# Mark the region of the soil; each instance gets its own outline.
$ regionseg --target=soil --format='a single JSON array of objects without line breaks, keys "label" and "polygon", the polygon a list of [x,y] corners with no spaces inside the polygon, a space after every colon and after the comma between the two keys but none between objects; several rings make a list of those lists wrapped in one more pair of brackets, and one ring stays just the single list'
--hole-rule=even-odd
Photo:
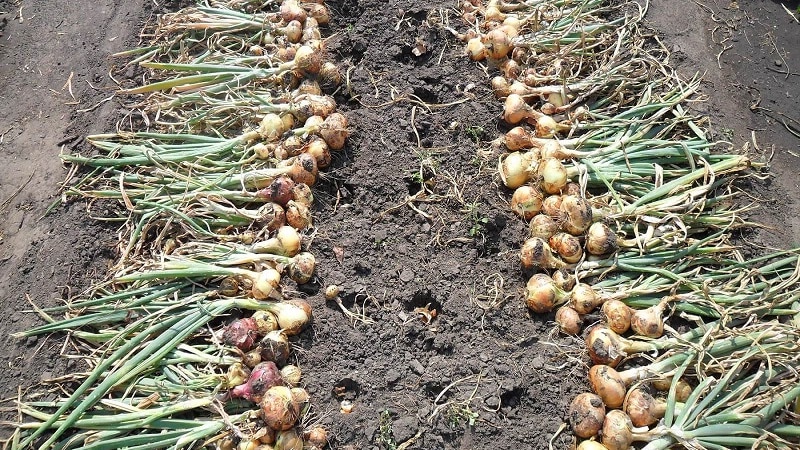
[{"label": "soil", "polygon": [[[568,447],[569,430],[560,432],[570,398],[585,389],[585,362],[570,339],[555,334],[551,316],[530,316],[519,299],[525,281],[514,253],[525,233],[525,225],[510,214],[492,164],[477,155],[498,134],[501,105],[490,95],[486,70],[462,57],[462,45],[439,26],[454,1],[392,0],[328,0],[333,16],[328,51],[348,73],[348,85],[337,94],[337,101],[352,123],[352,137],[316,192],[315,232],[309,242],[318,260],[318,280],[302,290],[316,311],[314,326],[297,340],[298,358],[314,407],[314,419],[330,428],[331,448],[366,449],[415,449],[525,448]],[[60,203],[59,185],[68,175],[57,154],[83,148],[85,135],[112,130],[127,111],[121,98],[111,98],[117,78],[127,76],[111,53],[136,46],[139,30],[156,14],[179,5],[158,5],[152,1],[25,0],[0,2],[0,100],[0,152],[7,162],[0,167],[0,291],[3,312],[0,316],[0,398],[12,398],[44,379],[77,370],[77,362],[61,357],[64,336],[18,339],[11,334],[41,322],[29,305],[54,305],[102,277],[116,253],[116,226],[90,219],[82,202]],[[751,218],[774,227],[742,235],[742,244],[757,248],[800,246],[800,88],[800,33],[795,11],[799,3],[756,0],[736,4],[723,1],[658,0],[651,3],[646,22],[672,52],[672,63],[686,78],[702,72],[707,101],[693,106],[709,116],[714,138],[729,141],[731,151],[747,151],[770,160],[773,177],[751,181],[749,193],[761,207]],[[367,320],[353,321],[320,294],[322,286],[340,284],[344,305]],[[350,415],[339,412],[342,399],[353,403]],[[425,322],[426,309],[437,315]]]}]

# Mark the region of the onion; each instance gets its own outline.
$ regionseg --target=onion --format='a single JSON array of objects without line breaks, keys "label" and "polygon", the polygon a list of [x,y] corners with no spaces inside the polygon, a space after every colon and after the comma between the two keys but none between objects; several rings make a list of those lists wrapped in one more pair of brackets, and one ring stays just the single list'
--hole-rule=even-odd
[{"label": "onion", "polygon": [[336,108],[336,102],[331,96],[304,95],[303,97],[296,100],[292,110],[299,120],[305,121],[303,128],[309,128],[319,126],[324,122],[324,118],[334,112]]},{"label": "onion", "polygon": [[276,230],[285,225],[286,221],[286,214],[283,208],[279,205],[275,203],[268,203],[259,208],[258,213],[259,217],[256,221],[256,223],[271,232]]},{"label": "onion", "polygon": [[633,441],[632,430],[633,426],[629,417],[623,411],[617,410],[612,410],[606,416],[602,428],[602,443],[610,450],[625,450],[629,449]]},{"label": "onion", "polygon": [[583,322],[579,314],[572,308],[568,306],[564,306],[556,310],[555,321],[562,333],[569,335],[576,336],[580,333]]},{"label": "onion", "polygon": [[319,130],[319,134],[332,150],[340,150],[344,148],[346,139],[348,136],[348,120],[342,113],[335,112],[330,114],[320,126]]},{"label": "onion", "polygon": [[547,197],[543,200],[542,208],[542,212],[549,216],[555,220],[560,222],[563,218],[563,213],[560,208],[562,199],[560,195],[555,194]]},{"label": "onion", "polygon": [[293,58],[295,65],[299,71],[311,74],[319,73],[322,63],[320,52],[309,45],[302,45],[297,50],[294,59]]},{"label": "onion", "polygon": [[289,336],[298,334],[310,323],[312,315],[310,305],[304,300],[297,299],[276,303],[271,305],[274,311],[280,327],[283,332]]},{"label": "onion", "polygon": [[292,396],[292,400],[296,407],[299,412],[304,413],[309,402],[310,398],[309,394],[305,389],[298,387],[292,387],[291,390]]},{"label": "onion", "polygon": [[583,256],[583,250],[580,242],[578,238],[569,234],[561,232],[557,232],[548,239],[549,246],[558,253],[565,262],[570,263],[577,263]]},{"label": "onion", "polygon": [[267,144],[260,142],[251,147],[251,151],[255,154],[257,158],[264,160],[269,159],[272,155],[276,147],[276,145],[272,143]]},{"label": "onion", "polygon": [[253,313],[252,318],[256,323],[257,332],[261,335],[264,335],[279,328],[277,320],[274,314],[268,311],[260,310]]},{"label": "onion", "polygon": [[307,12],[310,17],[316,20],[319,25],[325,25],[329,23],[330,19],[330,14],[327,7],[323,4],[317,3],[304,3],[303,5]]},{"label": "onion", "polygon": [[557,122],[549,115],[543,113],[536,118],[535,127],[535,133],[537,137],[544,138],[550,138],[554,136],[559,130],[561,128]]},{"label": "onion", "polygon": [[[265,444],[273,444],[276,442],[277,432],[271,428],[266,426],[261,428],[252,436],[258,439],[260,443]],[[269,447],[266,449],[263,448],[259,450],[268,450],[273,448]]]},{"label": "onion", "polygon": [[269,200],[282,206],[292,199],[292,190],[295,185],[294,181],[290,178],[286,176],[279,176],[272,181],[266,188],[260,190],[255,194],[260,198],[264,198]]},{"label": "onion", "polygon": [[514,125],[532,116],[534,112],[527,104],[524,100],[523,97],[518,94],[513,93],[513,88],[511,93],[507,96],[504,105],[503,119],[508,123]]},{"label": "onion", "polygon": [[265,393],[272,388],[283,384],[280,372],[274,362],[270,361],[266,361],[255,366],[252,370],[246,382],[233,388],[230,395],[235,398],[243,398],[250,401],[260,402]]},{"label": "onion", "polygon": [[[299,418],[299,411],[293,401],[292,396],[291,389],[285,386],[276,385],[268,389],[260,402],[262,418],[267,425],[277,431],[286,431],[293,427]],[[281,444],[282,433],[277,437],[276,446]]]},{"label": "onion", "polygon": [[311,208],[313,204],[314,199],[313,194],[309,186],[305,184],[300,183],[295,185],[292,191],[293,200],[298,203],[307,206],[305,207]]},{"label": "onion", "polygon": [[588,374],[589,382],[593,390],[603,401],[608,408],[618,408],[623,405],[626,393],[626,388],[627,384],[620,376],[616,370],[606,365],[594,365],[589,370]]},{"label": "onion", "polygon": [[520,257],[523,268],[529,270],[536,268],[553,269],[558,269],[566,267],[566,263],[554,256],[550,247],[544,240],[538,237],[532,237],[525,241],[520,251]]},{"label": "onion", "polygon": [[560,160],[553,158],[544,158],[539,162],[538,169],[538,174],[541,178],[541,185],[543,190],[549,194],[559,194],[564,188],[568,181],[567,172]]},{"label": "onion", "polygon": [[609,227],[603,223],[599,222],[595,222],[590,226],[586,235],[586,240],[585,245],[587,252],[593,255],[600,256],[615,252],[618,248],[617,241],[617,237]]},{"label": "onion", "polygon": [[286,335],[283,331],[277,330],[268,333],[263,337],[259,344],[261,351],[261,357],[262,361],[269,361],[274,362],[277,366],[282,366],[286,364],[290,355],[291,346]]},{"label": "onion", "polygon": [[241,441],[240,441],[237,447],[235,448],[238,450],[257,450],[259,446],[260,442],[256,440],[252,439],[245,439]]},{"label": "onion", "polygon": [[511,208],[513,212],[527,221],[529,221],[540,212],[542,204],[542,193],[537,189],[527,184],[516,189],[512,196],[511,203]]},{"label": "onion", "polygon": [[[540,107],[540,111],[544,114],[548,116],[549,116],[556,113],[556,107],[552,104],[548,102],[546,102]],[[537,129],[537,136],[539,135],[539,131]],[[537,125],[539,121],[537,119]]]},{"label": "onion", "polygon": [[[312,220],[311,213],[308,207],[300,203],[295,202],[294,200],[290,200],[286,205],[285,218],[289,226],[297,230],[303,230],[310,227],[312,224]],[[290,250],[294,250],[293,246]],[[298,249],[299,251],[299,244]]]},{"label": "onion", "polygon": [[280,31],[280,32],[286,39],[289,43],[296,43],[300,42],[303,36],[303,25],[297,20],[292,20],[285,25]]},{"label": "onion", "polygon": [[566,302],[568,298],[567,293],[559,289],[547,274],[539,273],[533,275],[528,281],[526,285],[526,305],[532,310],[537,313],[546,313],[551,311],[557,306]]},{"label": "onion", "polygon": [[288,268],[289,277],[298,284],[304,284],[309,282],[313,278],[316,262],[315,257],[310,252],[302,252],[294,257]]},{"label": "onion", "polygon": [[595,364],[604,364],[614,367],[626,356],[630,353],[644,352],[653,350],[657,348],[655,345],[639,341],[632,341],[621,337],[605,326],[600,325],[593,328],[592,329],[586,339],[586,342],[590,357]]},{"label": "onion", "polygon": [[557,287],[565,291],[570,291],[574,288],[576,281],[575,277],[571,276],[569,272],[563,268],[557,270],[553,273],[552,278]]},{"label": "onion", "polygon": [[665,401],[661,400],[656,400],[647,390],[642,387],[634,387],[628,393],[625,399],[623,408],[630,418],[633,425],[637,427],[642,427],[651,425],[655,423],[665,415],[667,405]]},{"label": "onion", "polygon": [[261,358],[260,354],[261,350],[258,346],[256,348],[247,352],[242,355],[242,361],[244,365],[250,368],[253,368],[261,362]]},{"label": "onion", "polygon": [[670,297],[666,297],[657,304],[643,310],[635,310],[632,315],[631,320],[631,328],[635,334],[652,338],[657,338],[663,336],[664,326],[664,321],[662,316],[667,305],[673,299]]},{"label": "onion", "polygon": [[300,368],[294,365],[289,364],[285,366],[280,370],[282,378],[287,386],[294,387],[298,385],[300,381],[302,373]]},{"label": "onion", "polygon": [[[506,133],[504,137],[504,141],[507,149],[510,151],[517,151],[519,150],[533,148],[534,146],[527,131],[522,127],[517,126],[513,128]],[[496,78],[502,78],[501,76]]]},{"label": "onion", "polygon": [[[509,84],[506,78],[502,76],[496,76],[491,80],[491,84],[494,95],[499,99],[507,97],[510,93]],[[513,150],[510,147],[509,150]]]},{"label": "onion", "polygon": [[302,439],[294,429],[288,429],[279,432],[274,446],[274,450],[303,450],[304,444]]},{"label": "onion", "polygon": [[275,236],[264,241],[251,245],[251,251],[255,253],[266,253],[286,256],[291,257],[296,255],[301,250],[301,239],[297,229],[286,224],[278,229]]},{"label": "onion", "polygon": [[322,95],[323,93],[318,82],[314,80],[308,79],[304,79],[293,93],[295,95],[309,94],[312,95]]},{"label": "onion", "polygon": [[330,165],[332,159],[329,147],[323,139],[314,137],[304,146],[304,151],[315,159],[318,168],[324,169]]},{"label": "onion", "polygon": [[[517,78],[520,74],[521,70],[519,65],[516,60],[510,59],[506,59],[498,64],[498,69],[500,69],[505,77],[509,79],[513,79]],[[508,32],[505,33],[510,36]]]},{"label": "onion", "polygon": [[304,153],[297,156],[290,168],[289,175],[295,183],[304,183],[308,185],[312,185],[316,182],[318,171],[318,169],[315,158],[310,155]]},{"label": "onion", "polygon": [[232,388],[240,385],[246,383],[251,373],[250,369],[241,363],[237,362],[229,366],[225,376],[223,385],[228,388]]},{"label": "onion", "polygon": [[597,441],[587,440],[582,442],[578,445],[576,450],[607,450],[607,447]]},{"label": "onion", "polygon": [[[582,197],[581,193],[581,189],[580,185],[574,182],[568,182],[565,187],[563,191],[563,195],[569,195],[573,196]],[[592,204],[589,204],[590,209]],[[588,204],[589,202],[584,199]],[[591,224],[587,224],[587,227]]]},{"label": "onion", "polygon": [[583,438],[589,438],[594,436],[601,430],[606,415],[603,403],[600,397],[594,394],[588,393],[581,393],[574,398],[569,407],[569,419],[573,429],[574,434]]},{"label": "onion", "polygon": [[479,37],[474,37],[467,42],[466,51],[467,56],[469,56],[471,60],[476,61],[480,61],[485,59],[487,55],[487,50],[485,46]]},{"label": "onion", "polygon": [[236,278],[232,277],[225,277],[220,283],[220,285],[217,291],[220,295],[229,297],[236,296],[239,292],[239,282]]},{"label": "onion", "polygon": [[267,268],[259,272],[256,278],[252,280],[253,284],[251,290],[251,294],[255,299],[260,300],[268,299],[279,285],[280,281],[280,273],[274,269],[270,268]]},{"label": "onion", "polygon": [[561,225],[563,230],[573,235],[582,235],[592,224],[592,208],[590,203],[580,196],[574,195],[563,195],[560,208],[564,214],[565,220]]},{"label": "onion", "polygon": [[277,141],[285,133],[284,123],[280,116],[274,113],[267,113],[260,123],[258,131],[260,135],[265,141],[272,142]]},{"label": "onion", "polygon": [[589,314],[602,304],[604,299],[589,285],[584,283],[577,283],[570,293],[571,303],[579,314]]},{"label": "onion", "polygon": [[342,75],[337,65],[331,62],[325,62],[320,69],[320,71],[317,76],[322,88],[327,92],[335,91],[342,82]]},{"label": "onion", "polygon": [[331,301],[331,300],[335,300],[339,295],[341,291],[341,288],[337,285],[333,284],[335,285],[330,285],[326,287],[324,291],[324,295],[325,299]]},{"label": "onion", "polygon": [[632,312],[631,308],[621,301],[616,299],[612,299],[604,302],[601,309],[602,314],[605,320],[606,325],[617,334],[623,334],[630,328]]},{"label": "onion", "polygon": [[304,431],[304,436],[306,443],[314,449],[321,450],[327,446],[328,442],[327,435],[327,431],[321,426],[318,425]]},{"label": "onion", "polygon": [[536,214],[531,221],[529,225],[530,235],[532,237],[537,237],[548,241],[550,237],[557,232],[558,226],[551,216],[544,214]]},{"label": "onion", "polygon": [[554,92],[547,95],[547,101],[552,104],[556,107],[561,107],[565,105],[566,101],[565,96],[561,93]]},{"label": "onion", "polygon": [[283,0],[280,7],[280,16],[283,21],[287,23],[291,21],[296,20],[300,22],[304,22],[307,16],[306,11],[302,8],[301,8],[296,0]]},{"label": "onion", "polygon": [[505,185],[511,189],[515,189],[525,184],[528,180],[530,175],[537,165],[537,159],[535,154],[519,152],[515,152],[501,156],[498,169],[502,180]]},{"label": "onion", "polygon": [[502,28],[497,28],[485,34],[485,47],[487,51],[487,56],[492,59],[501,59],[508,55],[512,48],[510,38]]}]

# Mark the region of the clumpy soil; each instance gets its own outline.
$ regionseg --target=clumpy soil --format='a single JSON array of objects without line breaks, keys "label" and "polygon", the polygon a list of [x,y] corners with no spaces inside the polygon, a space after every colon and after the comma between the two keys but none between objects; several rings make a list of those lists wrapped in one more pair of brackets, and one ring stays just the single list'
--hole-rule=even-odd
[{"label": "clumpy soil", "polygon": [[[530,316],[520,298],[525,281],[515,252],[525,235],[525,224],[511,215],[492,162],[479,154],[503,129],[498,118],[502,106],[487,88],[492,72],[462,57],[462,44],[440,27],[449,20],[458,27],[453,1],[329,0],[333,17],[327,49],[348,76],[336,99],[352,123],[349,143],[316,191],[315,230],[308,240],[318,260],[318,279],[301,292],[314,306],[315,324],[297,340],[298,358],[314,406],[312,418],[330,428],[332,449],[397,449],[542,448],[568,448],[570,431],[561,429],[571,397],[585,389],[586,359],[578,350],[583,344],[555,334],[551,316]],[[44,379],[79,370],[79,362],[62,358],[64,335],[20,340],[10,335],[40,322],[28,304],[53,305],[100,279],[116,254],[116,225],[90,220],[82,203],[59,204],[59,183],[68,177],[57,154],[83,148],[86,134],[110,131],[127,112],[122,99],[112,97],[115,81],[127,74],[110,54],[136,45],[138,31],[156,14],[179,5],[157,5],[151,1],[22,0],[0,2],[0,100],[0,151],[6,163],[0,166],[0,332],[0,398],[12,398]],[[693,107],[709,116],[714,138],[729,141],[732,151],[746,150],[770,160],[773,176],[747,186],[760,208],[752,217],[775,228],[743,235],[744,245],[787,248],[800,245],[800,205],[797,201],[800,167],[799,76],[800,26],[777,1],[746,1],[652,1],[646,21],[672,52],[672,63],[686,77],[703,72],[706,101]],[[341,285],[343,305],[357,317],[351,317],[321,295],[328,284]],[[341,413],[342,400],[353,404],[350,414]],[[798,2],[782,2],[793,12]]]}]

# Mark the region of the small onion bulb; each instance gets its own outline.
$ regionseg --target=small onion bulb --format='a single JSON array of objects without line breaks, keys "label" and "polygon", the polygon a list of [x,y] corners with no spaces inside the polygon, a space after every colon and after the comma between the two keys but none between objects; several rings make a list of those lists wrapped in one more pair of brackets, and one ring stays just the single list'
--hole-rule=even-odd
[{"label": "small onion bulb", "polygon": [[594,436],[601,430],[606,415],[605,408],[601,398],[595,394],[587,393],[581,393],[574,398],[570,405],[568,415],[574,434],[583,438],[589,438]]}]

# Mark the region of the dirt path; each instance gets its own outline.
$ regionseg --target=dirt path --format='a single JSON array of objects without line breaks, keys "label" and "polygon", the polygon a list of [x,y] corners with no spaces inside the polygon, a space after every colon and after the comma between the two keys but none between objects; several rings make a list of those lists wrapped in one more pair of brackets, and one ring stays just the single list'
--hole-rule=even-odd
[{"label": "dirt path", "polygon": [[[319,281],[304,291],[315,310],[315,326],[301,337],[300,363],[319,420],[332,431],[332,448],[391,449],[407,441],[410,449],[545,448],[562,423],[569,400],[584,388],[583,366],[544,341],[570,346],[570,340],[553,335],[552,316],[529,317],[518,298],[524,283],[514,251],[525,232],[525,225],[512,217],[499,194],[494,168],[475,156],[479,145],[496,137],[501,105],[490,94],[485,71],[461,57],[461,44],[437,26],[453,1],[391,0],[329,0],[335,16],[328,49],[349,71],[349,85],[336,99],[351,121],[353,133],[345,153],[338,157],[319,193],[315,214],[318,228],[311,247],[319,261]],[[88,219],[81,203],[58,207],[53,214],[42,217],[67,175],[58,158],[59,149],[81,146],[87,134],[111,130],[123,112],[116,100],[100,103],[111,95],[110,54],[135,45],[136,35],[154,6],[153,1],[26,0],[0,3],[0,97],[4,106],[0,121],[0,152],[7,162],[0,167],[0,291],[4,311],[0,316],[0,399],[16,395],[18,383],[25,388],[45,378],[74,371],[77,365],[57,358],[64,337],[18,340],[9,335],[39,322],[28,310],[27,294],[38,304],[52,305],[101,276],[116,247],[115,227]],[[730,140],[737,151],[747,145],[773,155],[773,179],[753,184],[754,193],[769,200],[756,217],[780,229],[743,236],[756,246],[800,247],[799,154],[798,121],[800,27],[776,1],[760,0],[731,8],[727,1],[712,1],[703,6],[689,0],[652,2],[648,23],[659,32],[682,73],[704,72],[709,101],[696,107],[710,114],[717,138]],[[372,323],[353,323],[332,303],[326,303],[318,290],[330,282],[342,285],[346,307],[364,313]],[[425,324],[418,308],[436,309],[437,319]],[[338,412],[343,398],[355,404],[352,414]],[[566,448],[568,431],[556,438],[555,447]],[[798,2],[785,2],[792,11]]]}]

